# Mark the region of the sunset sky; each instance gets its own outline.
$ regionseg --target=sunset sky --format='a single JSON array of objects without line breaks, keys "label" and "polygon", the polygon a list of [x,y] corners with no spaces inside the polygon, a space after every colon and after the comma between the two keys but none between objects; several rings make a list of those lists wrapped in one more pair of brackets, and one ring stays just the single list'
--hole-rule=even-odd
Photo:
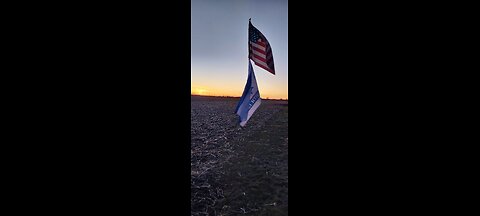
[{"label": "sunset sky", "polygon": [[212,0],[191,0],[191,94],[226,96],[241,96],[246,83],[248,72],[248,21],[250,17],[252,23],[268,40],[272,49],[275,64],[276,76],[252,63],[259,89],[262,98],[281,99],[288,99],[288,0],[232,0],[228,1]]}]

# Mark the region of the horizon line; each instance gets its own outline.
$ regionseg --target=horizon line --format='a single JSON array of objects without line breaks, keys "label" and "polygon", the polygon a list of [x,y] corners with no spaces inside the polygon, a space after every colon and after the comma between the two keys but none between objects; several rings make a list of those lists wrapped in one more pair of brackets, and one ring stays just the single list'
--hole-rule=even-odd
[{"label": "horizon line", "polygon": [[[220,97],[237,98],[241,98],[241,96],[235,96],[219,95],[207,95],[195,94],[191,94],[191,96],[195,96],[210,97]],[[268,100],[288,100],[288,98],[278,98],[260,97],[261,99]]]}]

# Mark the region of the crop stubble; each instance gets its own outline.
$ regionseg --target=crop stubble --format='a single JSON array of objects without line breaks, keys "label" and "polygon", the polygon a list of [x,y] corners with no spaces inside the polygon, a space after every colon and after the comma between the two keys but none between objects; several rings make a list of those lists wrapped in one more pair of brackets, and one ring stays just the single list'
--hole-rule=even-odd
[{"label": "crop stubble", "polygon": [[234,112],[238,98],[221,98],[192,96],[191,103],[191,215],[235,215],[239,214],[262,215],[286,215],[288,208],[288,112],[288,101],[264,100],[247,124],[246,128],[241,128],[238,124],[238,117]]}]

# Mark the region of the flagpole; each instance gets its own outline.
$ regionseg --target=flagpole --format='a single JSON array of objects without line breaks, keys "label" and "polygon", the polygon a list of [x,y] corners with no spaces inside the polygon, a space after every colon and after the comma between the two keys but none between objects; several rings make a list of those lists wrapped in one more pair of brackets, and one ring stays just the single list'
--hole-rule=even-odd
[{"label": "flagpole", "polygon": [[251,48],[250,45],[251,44],[250,37],[250,26],[251,28],[250,17],[249,21],[248,50],[249,54],[248,58],[248,69],[247,82],[241,97],[237,105],[235,112],[239,117],[239,123],[241,127],[244,127],[247,122],[261,103],[261,99],[260,94],[254,73],[254,71],[250,59]]},{"label": "flagpole", "polygon": [[248,46],[247,52],[248,50],[247,58],[250,63],[249,59],[250,57],[250,28],[251,18],[249,18],[249,23],[247,29],[248,27],[247,35],[248,33],[247,38],[247,48]]}]

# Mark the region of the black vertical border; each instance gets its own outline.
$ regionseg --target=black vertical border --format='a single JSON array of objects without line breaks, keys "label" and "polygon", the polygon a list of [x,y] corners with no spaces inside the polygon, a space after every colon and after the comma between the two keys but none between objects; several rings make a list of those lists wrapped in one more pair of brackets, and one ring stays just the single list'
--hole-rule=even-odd
[{"label": "black vertical border", "polygon": [[2,140],[4,159],[9,166],[4,172],[4,180],[12,191],[4,191],[4,195],[9,198],[8,206],[22,212],[30,211],[66,214],[99,212],[111,214],[122,213],[127,214],[190,215],[190,5],[190,1],[183,0],[166,3],[91,3],[51,5],[45,3],[37,4],[7,5],[9,21],[5,29],[10,42],[6,47],[9,65],[2,66],[4,74],[2,87],[8,90],[4,102],[8,115],[2,122],[8,127]]},{"label": "black vertical border", "polygon": [[[462,140],[474,134],[469,123],[473,117],[471,99],[473,72],[465,67],[476,67],[470,51],[475,41],[471,27],[472,13],[467,5],[419,3],[402,4],[354,3],[320,3],[314,7],[289,2],[289,65],[291,73],[289,77],[290,139],[289,196],[290,212],[306,211],[339,212],[417,212],[421,211],[456,212],[474,206],[462,191],[471,191],[472,185],[471,168],[472,148]],[[303,191],[320,198],[314,199],[303,199]],[[304,119],[313,126],[307,128]]]}]

